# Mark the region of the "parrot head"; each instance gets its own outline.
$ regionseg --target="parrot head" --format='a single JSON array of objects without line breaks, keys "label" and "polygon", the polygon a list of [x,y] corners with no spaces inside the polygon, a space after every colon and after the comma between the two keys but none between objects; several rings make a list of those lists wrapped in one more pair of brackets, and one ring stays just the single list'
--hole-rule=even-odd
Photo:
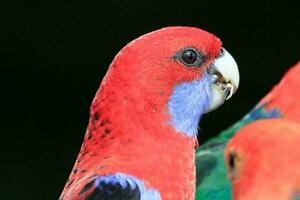
[{"label": "parrot head", "polygon": [[[101,193],[102,189],[98,183],[107,181],[113,185],[124,185],[125,181],[130,184],[134,182],[139,189],[134,192],[143,199],[181,199],[194,199],[195,179],[194,150],[199,121],[202,114],[217,108],[236,91],[239,83],[239,75],[237,65],[228,52],[222,47],[221,42],[216,36],[197,28],[187,27],[168,27],[149,33],[134,40],[125,46],[116,56],[110,66],[97,92],[90,109],[90,119],[83,143],[72,173],[62,195],[62,199],[74,199],[70,197],[78,195],[91,196],[84,199],[93,198]],[[85,191],[90,189],[94,192],[89,194]],[[121,191],[118,195],[123,195],[121,188],[117,186]],[[90,186],[95,186],[93,191]],[[96,175],[99,178],[93,179]]]},{"label": "parrot head", "polygon": [[296,200],[300,198],[300,145],[300,124],[283,119],[269,119],[267,120],[260,120],[250,124],[241,129],[233,138],[226,147],[225,156],[228,178],[232,181],[233,191],[233,200]]},{"label": "parrot head", "polygon": [[[220,106],[236,92],[239,84],[239,74],[236,62],[228,52],[223,48],[220,40],[212,34],[200,29],[191,27],[168,27],[144,35],[132,41],[121,50],[114,59],[102,83],[98,94],[107,99],[111,97],[108,101],[121,102],[122,110],[126,110],[126,115],[131,121],[138,117],[141,124],[145,121],[153,127],[156,124],[171,126],[179,132],[189,136],[197,135],[198,123],[202,114],[213,110]],[[95,108],[99,104],[97,95],[91,108]],[[114,113],[122,113],[120,109]]]}]

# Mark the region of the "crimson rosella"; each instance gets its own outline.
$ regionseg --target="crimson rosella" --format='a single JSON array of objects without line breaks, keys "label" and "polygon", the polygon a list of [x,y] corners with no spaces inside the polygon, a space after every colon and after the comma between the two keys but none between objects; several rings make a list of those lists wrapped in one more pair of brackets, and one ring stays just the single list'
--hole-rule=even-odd
[{"label": "crimson rosella", "polygon": [[231,140],[225,150],[225,158],[228,171],[228,176],[232,183],[234,200],[298,200],[300,197],[300,124],[286,119],[264,119],[250,124],[241,129]]},{"label": "crimson rosella", "polygon": [[198,124],[202,114],[215,109],[219,106],[235,92],[239,83],[239,75],[237,65],[231,55],[222,47],[221,42],[216,36],[201,29],[190,27],[168,27],[144,35],[127,44],[115,57],[95,96],[90,109],[90,118],[82,146],[73,169],[68,179],[60,198],[61,200],[82,199],[88,200],[97,199],[156,200],[193,200],[195,191],[195,149]]},{"label": "crimson rosella", "polygon": [[288,71],[277,85],[248,113],[240,120],[229,128],[222,132],[218,136],[211,139],[199,147],[196,153],[196,169],[197,175],[196,188],[196,200],[232,200],[232,191],[231,184],[227,177],[224,159],[224,150],[226,145],[235,134],[235,133],[248,124],[261,119],[282,118],[290,120],[295,122],[300,123],[300,61]]}]

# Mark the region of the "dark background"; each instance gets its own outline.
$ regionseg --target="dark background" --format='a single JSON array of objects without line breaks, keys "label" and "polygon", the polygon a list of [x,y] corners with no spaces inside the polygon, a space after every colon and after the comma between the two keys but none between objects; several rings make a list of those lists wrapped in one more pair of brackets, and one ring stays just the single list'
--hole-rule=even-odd
[{"label": "dark background", "polygon": [[287,69],[298,61],[300,40],[299,5],[288,1],[241,1],[237,2],[202,0],[194,1],[175,0],[171,1],[108,0],[104,1],[63,0],[59,1],[46,0],[44,1],[7,1],[0,7],[1,29],[1,56],[1,98],[2,102],[1,137],[0,143],[1,149],[1,199],[57,199],[62,189],[79,150],[87,123],[89,106],[101,80],[115,54],[127,43],[141,34],[166,26],[175,25],[184,25],[200,27],[213,33],[221,38],[226,49],[233,55],[240,67],[241,84],[238,92],[231,100],[218,110],[204,117],[200,142],[216,134],[243,116],[280,78]]}]

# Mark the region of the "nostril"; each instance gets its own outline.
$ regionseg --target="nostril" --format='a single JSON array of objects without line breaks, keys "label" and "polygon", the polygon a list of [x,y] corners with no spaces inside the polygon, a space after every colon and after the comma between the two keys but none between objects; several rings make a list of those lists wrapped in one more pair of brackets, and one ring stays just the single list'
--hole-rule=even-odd
[{"label": "nostril", "polygon": [[223,56],[224,54],[224,48],[222,47],[220,51],[220,55],[218,56]]}]

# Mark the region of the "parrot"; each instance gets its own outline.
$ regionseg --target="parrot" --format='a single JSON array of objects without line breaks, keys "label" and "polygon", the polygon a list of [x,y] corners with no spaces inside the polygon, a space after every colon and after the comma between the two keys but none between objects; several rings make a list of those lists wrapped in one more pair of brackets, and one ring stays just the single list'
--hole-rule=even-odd
[{"label": "parrot", "polygon": [[180,26],[172,26],[153,31],[137,38],[123,47],[113,60],[95,95],[90,108],[88,126],[77,159],[61,194],[59,200],[112,200],[116,199],[127,200],[194,200],[196,179],[195,168],[195,151],[199,121],[204,113],[210,112],[219,107],[236,92],[239,84],[239,72],[237,64],[228,51],[223,47],[220,39],[214,35],[199,28]]},{"label": "parrot", "polygon": [[265,119],[273,119],[282,118],[290,120],[296,123],[300,123],[300,65],[300,61],[297,64],[290,68],[279,83],[248,113],[240,120],[222,132],[217,136],[209,140],[203,144],[197,149],[196,154],[196,200],[232,200],[232,189],[230,181],[227,177],[224,156],[224,150],[227,144],[234,135],[243,127],[258,120]]},{"label": "parrot", "polygon": [[234,137],[230,141],[225,150],[225,159],[228,176],[232,183],[233,193],[233,200],[299,200],[300,196],[300,139],[300,124],[294,121],[282,118],[277,119],[264,119],[251,123],[240,129]]}]

